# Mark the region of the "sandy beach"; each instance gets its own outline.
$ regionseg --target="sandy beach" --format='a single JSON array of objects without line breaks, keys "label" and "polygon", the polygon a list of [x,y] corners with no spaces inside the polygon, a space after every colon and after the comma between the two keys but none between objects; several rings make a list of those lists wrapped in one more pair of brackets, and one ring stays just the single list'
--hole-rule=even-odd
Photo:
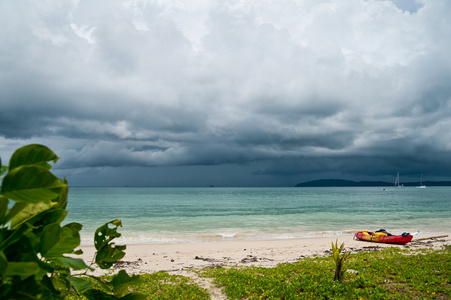
[{"label": "sandy beach", "polygon": [[[135,244],[127,245],[126,256],[113,267],[115,271],[123,269],[130,273],[136,274],[145,273],[153,273],[159,271],[166,271],[172,274],[185,274],[188,270],[222,266],[255,265],[266,267],[271,267],[281,263],[298,261],[302,257],[317,255],[329,255],[332,244],[337,238],[324,237],[322,238],[310,238],[261,241],[263,240],[226,241],[203,243],[173,244]],[[439,247],[445,244],[451,244],[450,238],[451,233],[443,234],[422,234],[414,237],[412,241],[405,246],[366,242],[354,240],[352,235],[338,237],[338,243],[345,243],[345,250],[353,252],[374,250],[380,247],[408,247],[414,249],[418,248]],[[91,262],[95,250],[94,246],[81,246],[84,253],[81,257],[87,262]],[[99,275],[100,270],[94,272]]]}]

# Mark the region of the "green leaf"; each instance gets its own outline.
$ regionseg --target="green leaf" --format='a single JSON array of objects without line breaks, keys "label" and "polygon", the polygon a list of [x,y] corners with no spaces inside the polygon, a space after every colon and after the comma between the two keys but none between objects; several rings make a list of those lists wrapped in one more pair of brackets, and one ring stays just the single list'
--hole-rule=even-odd
[{"label": "green leaf", "polygon": [[41,251],[42,256],[46,257],[48,252],[52,250],[52,248],[56,246],[60,239],[61,232],[61,228],[59,224],[52,223],[44,227],[41,238]]},{"label": "green leaf", "polygon": [[73,222],[71,223],[69,223],[64,226],[64,228],[68,228],[78,233],[82,229],[83,225],[79,223]]},{"label": "green leaf", "polygon": [[59,196],[57,200],[58,206],[63,209],[66,209],[68,201],[68,193],[69,191],[68,182],[64,177],[63,184],[66,186],[62,188]]},{"label": "green leaf", "polygon": [[4,225],[6,225],[7,221],[6,220],[6,213],[8,209],[9,200],[5,197],[0,196],[0,227]]},{"label": "green leaf", "polygon": [[116,295],[120,296],[121,295],[128,290],[129,285],[141,283],[140,276],[136,275],[129,276],[126,272],[125,270],[120,270],[113,278],[111,283],[113,286],[113,291]]},{"label": "green leaf", "polygon": [[42,281],[37,281],[34,276],[30,276],[24,280],[16,280],[18,277],[14,278],[12,287],[8,293],[5,298],[8,299],[19,299],[23,300],[27,299],[31,300],[32,299],[59,299],[58,294],[52,287],[50,280],[45,276]]},{"label": "green leaf", "polygon": [[68,278],[76,292],[80,293],[80,294],[85,292],[86,291],[92,286],[92,282],[88,279],[87,278],[83,278],[75,277],[72,276]]},{"label": "green leaf", "polygon": [[53,260],[54,261],[64,266],[73,270],[79,270],[88,269],[88,267],[91,271],[95,270],[86,265],[86,263],[82,260],[84,259],[68,257],[62,256],[63,257],[59,257]]},{"label": "green leaf", "polygon": [[[6,269],[7,264],[8,262],[6,257],[2,250],[1,252],[0,250],[0,277],[2,278],[4,277],[4,273]],[[1,283],[0,285],[1,287]]]},{"label": "green leaf", "polygon": [[79,249],[75,251],[74,250],[73,254],[78,255],[84,254],[82,253],[84,252],[80,249]]},{"label": "green leaf", "polygon": [[[116,219],[105,224],[97,229],[95,233],[94,239],[94,243],[97,250],[95,261],[98,266],[103,269],[106,269],[112,266],[115,261],[119,260],[125,256],[125,252],[126,246],[117,246],[113,243],[109,244],[113,239],[121,236],[121,234],[117,232],[117,228],[122,225],[120,220]],[[114,226],[114,228],[109,228],[110,224]]]},{"label": "green leaf", "polygon": [[127,248],[126,247],[125,245],[116,245],[112,243],[101,248],[96,254],[95,261],[98,266],[102,269],[107,269],[111,267],[114,263],[115,262],[121,259],[125,256],[125,252],[123,251]]},{"label": "green leaf", "polygon": [[49,224],[54,223],[60,224],[65,218],[68,212],[68,211],[64,209],[56,208],[57,206],[58,205],[54,202],[50,202],[54,204],[52,208],[42,212],[39,216],[32,220],[35,225],[38,226],[45,226]]},{"label": "green leaf", "polygon": [[10,210],[9,208],[9,210],[5,217],[4,224],[8,223],[13,217],[25,208],[28,204],[29,203],[21,202],[16,202]]},{"label": "green leaf", "polygon": [[12,170],[20,166],[27,165],[38,165],[47,169],[51,167],[47,162],[52,161],[55,163],[58,159],[55,153],[54,153],[47,147],[43,145],[37,144],[29,144],[31,145],[24,146],[16,150],[13,154],[10,159],[9,165],[9,169]]},{"label": "green leaf", "polygon": [[27,236],[23,233],[30,229],[30,225],[27,223],[15,229],[7,231],[7,236],[6,236],[1,240],[0,241],[0,251],[2,251],[6,249],[18,241],[24,236]]},{"label": "green leaf", "polygon": [[0,158],[0,177],[6,172],[8,168],[6,166],[2,166],[1,160],[1,156]]},{"label": "green leaf", "polygon": [[126,296],[119,298],[122,300],[145,300],[148,298],[145,295],[136,293],[132,293],[125,295]]},{"label": "green leaf", "polygon": [[71,283],[69,280],[69,275],[63,276],[60,275],[62,274],[53,274],[55,275],[51,277],[51,282],[53,287],[56,291],[60,292],[60,295],[64,297],[68,295],[70,291]]},{"label": "green leaf", "polygon": [[[95,246],[98,251],[100,249],[109,243],[113,239],[121,236],[121,234],[117,232],[117,228],[122,225],[121,220],[116,219],[116,220],[111,221],[106,223],[98,228],[95,233],[94,240]],[[116,227],[113,228],[108,227],[110,224]]]},{"label": "green leaf", "polygon": [[48,170],[44,168],[36,166],[20,166],[9,172],[3,179],[1,190],[1,194],[13,200],[31,203],[35,203],[52,200],[56,198],[60,195],[61,190],[67,186],[57,177]]},{"label": "green leaf", "polygon": [[57,224],[50,224],[44,227],[41,238],[41,254],[48,259],[55,258],[67,253],[72,253],[74,249],[80,245],[80,238],[79,231],[81,228],[81,224],[76,223],[72,223],[61,227]]},{"label": "green leaf", "polygon": [[0,163],[0,176],[2,176],[8,169],[8,167],[6,166],[2,166],[1,164],[1,160]]},{"label": "green leaf", "polygon": [[25,205],[19,205],[26,202],[17,202],[18,208],[23,207],[19,212],[18,211],[12,219],[11,217],[11,228],[15,228],[34,217],[42,212],[47,210],[56,204],[50,201],[44,201],[39,203],[34,204],[26,203],[27,204]]},{"label": "green leaf", "polygon": [[40,272],[40,268],[36,262],[8,262],[4,273],[6,278],[7,277],[19,276],[23,279],[36,274]]}]

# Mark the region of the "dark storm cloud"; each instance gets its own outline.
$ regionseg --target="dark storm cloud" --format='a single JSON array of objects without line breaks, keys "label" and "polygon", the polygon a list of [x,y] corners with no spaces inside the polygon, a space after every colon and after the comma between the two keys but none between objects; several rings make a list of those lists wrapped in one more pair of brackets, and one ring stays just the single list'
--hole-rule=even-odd
[{"label": "dark storm cloud", "polygon": [[[287,185],[327,176],[351,179],[390,179],[397,171],[416,178],[421,171],[437,178],[447,178],[451,170],[450,161],[451,59],[448,53],[451,45],[450,5],[448,1],[249,1],[113,1],[37,2],[23,1],[0,3],[0,103],[0,138],[3,163],[17,146],[33,142],[48,144],[61,158],[57,165],[60,171],[80,184],[108,184],[105,178],[118,185],[130,178],[151,178],[163,186],[164,179],[179,183],[193,184],[198,177],[200,184],[209,184],[208,178],[234,185]],[[190,171],[198,174],[192,178],[188,175]]]}]

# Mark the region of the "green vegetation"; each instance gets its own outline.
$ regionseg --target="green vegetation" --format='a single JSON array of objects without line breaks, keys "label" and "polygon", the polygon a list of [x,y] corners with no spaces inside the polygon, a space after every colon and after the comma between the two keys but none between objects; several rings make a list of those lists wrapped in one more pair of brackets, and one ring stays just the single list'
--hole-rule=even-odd
[{"label": "green vegetation", "polygon": [[248,267],[221,268],[202,271],[202,275],[215,278],[219,286],[223,287],[229,299],[451,299],[451,252],[449,247],[440,251],[426,250],[409,252],[395,248],[389,248],[379,252],[361,253],[350,255],[346,263],[353,272],[347,275],[348,279],[341,282],[332,280],[335,269],[330,257],[307,258],[294,264],[282,264],[274,268]]},{"label": "green vegetation", "polygon": [[[281,264],[272,268],[265,268],[256,266],[208,269],[193,271],[193,275],[208,278],[213,278],[216,285],[222,288],[228,299],[451,299],[451,247],[446,247],[440,250],[425,249],[412,251],[396,248],[386,248],[381,251],[363,252],[350,255],[346,261],[350,271],[347,275],[346,280],[334,282],[335,264],[330,257],[311,257],[303,259],[296,263]],[[129,287],[131,291],[143,293],[149,299],[210,299],[209,295],[205,289],[199,286],[189,277],[173,275],[161,271],[157,273],[139,275],[143,284]],[[80,297],[73,296],[67,299],[85,299]],[[103,279],[109,280],[109,276]]]},{"label": "green vegetation", "polygon": [[344,255],[340,257],[340,253],[342,252],[344,247],[344,243],[343,242],[339,248],[338,245],[338,238],[335,243],[335,245],[332,241],[332,252],[333,258],[335,265],[335,269],[334,280],[342,281],[343,280],[346,269],[344,265],[347,258],[349,257],[350,253]]},{"label": "green vegetation", "polygon": [[[0,192],[0,299],[63,299],[71,293],[82,294],[89,299],[145,299],[143,295],[129,293],[127,289],[129,284],[134,284],[139,280],[138,276],[130,276],[121,271],[110,280],[102,280],[93,276],[87,276],[85,271],[93,269],[81,259],[72,257],[83,252],[74,249],[80,245],[79,231],[83,228],[78,222],[61,225],[67,215],[68,185],[66,179],[62,180],[50,172],[51,162],[55,163],[59,158],[46,146],[34,144],[22,147],[15,151],[11,157],[8,167],[2,166],[0,170],[0,176],[4,175]],[[120,235],[116,229],[123,224],[119,220],[114,220],[102,226],[96,231],[95,238],[96,255],[94,261],[101,269],[107,269],[117,260],[124,256],[125,246],[116,245],[112,240]],[[100,288],[93,284],[93,280],[97,282]]]}]

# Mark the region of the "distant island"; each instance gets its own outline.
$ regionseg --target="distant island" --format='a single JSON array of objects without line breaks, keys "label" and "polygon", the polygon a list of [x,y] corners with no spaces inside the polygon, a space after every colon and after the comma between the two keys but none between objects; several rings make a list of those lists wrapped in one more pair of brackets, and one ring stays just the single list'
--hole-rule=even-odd
[{"label": "distant island", "polygon": [[[335,179],[323,179],[319,180],[315,180],[297,184],[295,187],[387,187],[394,186],[394,183],[379,181],[359,181],[359,182],[347,180]],[[451,181],[427,181],[422,183],[427,186],[451,186]],[[401,184],[405,186],[418,186],[420,182],[406,182]]]}]

